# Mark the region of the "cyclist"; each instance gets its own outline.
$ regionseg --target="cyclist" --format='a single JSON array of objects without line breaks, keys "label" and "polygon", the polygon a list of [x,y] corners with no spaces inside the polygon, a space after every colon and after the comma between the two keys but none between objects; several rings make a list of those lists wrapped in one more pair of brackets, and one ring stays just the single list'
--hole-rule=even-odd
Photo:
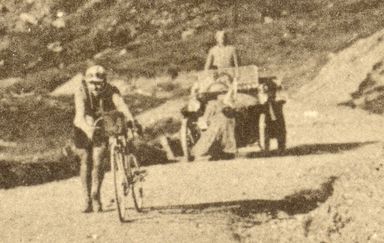
[{"label": "cyclist", "polygon": [[106,152],[108,142],[108,138],[101,130],[94,127],[94,122],[100,117],[102,112],[106,112],[116,110],[122,113],[125,117],[129,124],[133,124],[133,117],[128,107],[124,101],[117,88],[108,83],[105,69],[101,66],[95,65],[86,70],[84,78],[81,83],[80,87],[77,87],[74,97],[75,103],[74,132],[74,142],[81,161],[80,175],[85,203],[83,210],[85,214],[93,211],[102,212],[102,205],[100,199],[100,191],[102,182],[104,175],[104,167],[102,163]]}]

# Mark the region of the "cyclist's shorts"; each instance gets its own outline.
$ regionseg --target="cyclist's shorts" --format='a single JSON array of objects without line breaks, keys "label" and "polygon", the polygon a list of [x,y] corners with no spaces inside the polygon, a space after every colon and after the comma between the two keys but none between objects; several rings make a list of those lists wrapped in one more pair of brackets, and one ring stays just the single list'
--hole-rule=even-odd
[{"label": "cyclist's shorts", "polygon": [[88,149],[92,147],[98,147],[106,145],[108,142],[108,137],[105,136],[101,130],[96,130],[95,132],[92,140],[90,140],[87,136],[82,130],[77,127],[74,127],[74,143],[76,147],[76,148],[83,149]]}]

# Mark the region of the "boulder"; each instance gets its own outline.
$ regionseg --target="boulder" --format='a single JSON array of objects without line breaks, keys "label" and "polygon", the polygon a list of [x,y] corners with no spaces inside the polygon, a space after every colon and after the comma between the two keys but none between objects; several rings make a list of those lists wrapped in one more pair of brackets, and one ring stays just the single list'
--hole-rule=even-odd
[{"label": "boulder", "polygon": [[47,48],[51,51],[58,53],[62,51],[63,51],[63,46],[62,48],[61,43],[60,41],[56,41],[56,42],[49,43],[47,46]]},{"label": "boulder", "polygon": [[34,15],[27,13],[21,13],[19,16],[20,20],[21,20],[25,23],[30,23],[28,24],[36,25],[38,24],[38,20],[37,19]]},{"label": "boulder", "polygon": [[194,36],[194,35],[196,31],[195,29],[191,28],[189,29],[188,29],[182,32],[181,34],[181,38],[183,41],[187,40],[193,36]]},{"label": "boulder", "polygon": [[54,26],[55,28],[62,29],[60,28],[65,28],[66,24],[64,19],[62,18],[58,18],[51,23],[53,27]]},{"label": "boulder", "polygon": [[264,18],[264,23],[267,24],[273,23],[273,21],[274,21],[272,17],[266,16]]}]

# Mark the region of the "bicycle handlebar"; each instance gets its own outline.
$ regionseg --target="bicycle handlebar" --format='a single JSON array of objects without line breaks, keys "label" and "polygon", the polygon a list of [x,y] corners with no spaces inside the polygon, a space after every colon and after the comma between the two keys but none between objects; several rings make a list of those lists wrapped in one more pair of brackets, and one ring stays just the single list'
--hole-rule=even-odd
[{"label": "bicycle handlebar", "polygon": [[128,129],[125,130],[131,130],[132,132],[136,132],[139,136],[143,136],[143,129],[142,127],[136,119],[135,119],[132,121],[125,122],[125,118],[122,114],[122,113],[117,111],[113,111],[111,112],[107,112],[103,113],[100,117],[93,122],[92,126],[96,129],[101,129],[101,127],[99,123],[103,121],[105,119],[105,115],[112,114],[112,115],[115,113],[120,116],[124,117],[124,127]]}]

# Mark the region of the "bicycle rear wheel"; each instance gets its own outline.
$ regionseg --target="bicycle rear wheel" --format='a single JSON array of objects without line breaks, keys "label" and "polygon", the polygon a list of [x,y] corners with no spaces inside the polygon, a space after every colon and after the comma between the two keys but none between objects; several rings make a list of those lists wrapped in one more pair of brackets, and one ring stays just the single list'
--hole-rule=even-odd
[{"label": "bicycle rear wheel", "polygon": [[130,170],[129,170],[131,174],[132,178],[130,185],[131,187],[133,200],[135,208],[137,212],[142,212],[144,198],[143,185],[144,178],[143,171],[140,170],[140,166],[138,161],[135,155],[131,153],[128,157],[128,159]]},{"label": "bicycle rear wheel", "polygon": [[117,147],[111,148],[111,168],[113,172],[113,177],[115,192],[115,196],[118,215],[120,221],[125,223],[127,216],[128,205],[129,183],[125,168],[124,169],[125,159],[123,153]]}]

